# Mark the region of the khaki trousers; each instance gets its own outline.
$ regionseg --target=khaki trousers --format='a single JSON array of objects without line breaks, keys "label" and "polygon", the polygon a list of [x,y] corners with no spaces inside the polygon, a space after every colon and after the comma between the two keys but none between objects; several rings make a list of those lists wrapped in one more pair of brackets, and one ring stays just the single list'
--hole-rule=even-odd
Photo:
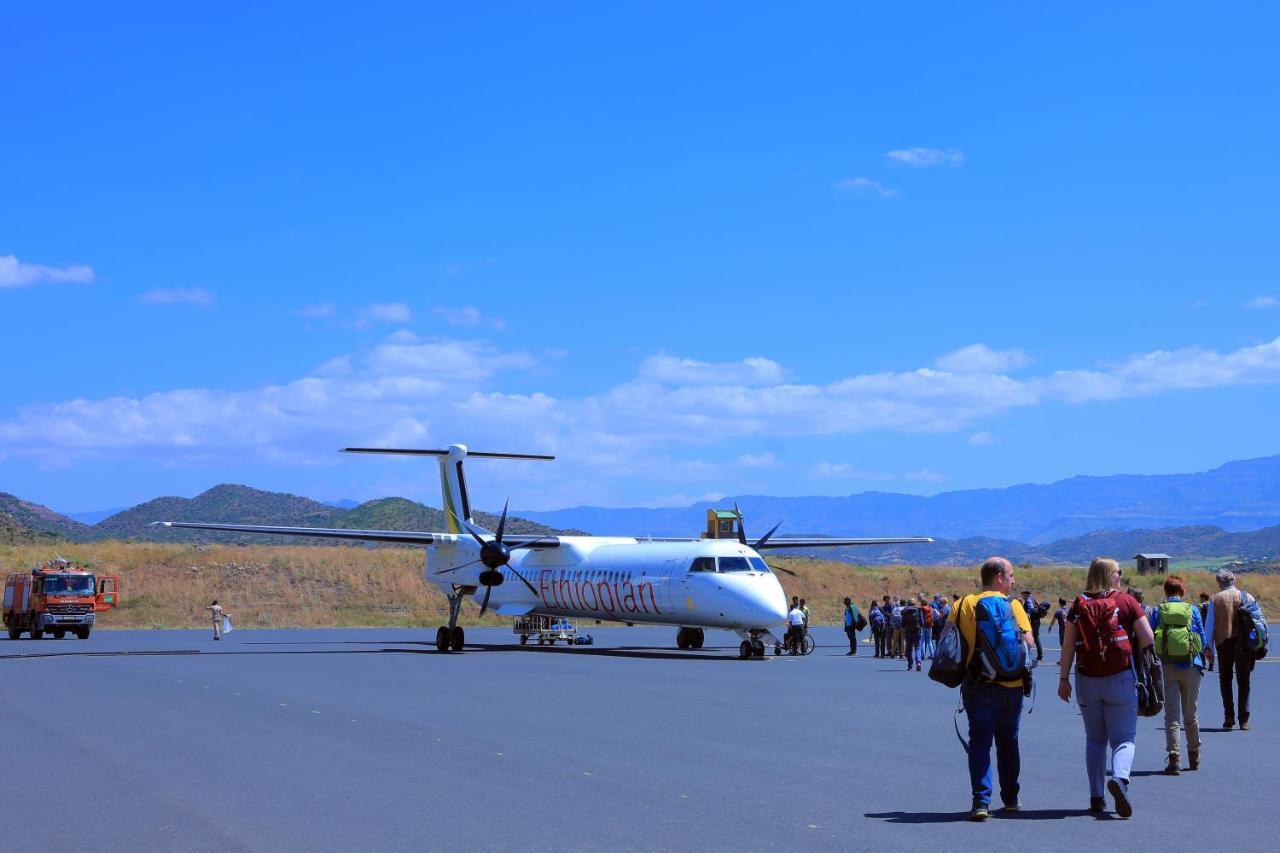
[{"label": "khaki trousers", "polygon": [[1180,755],[1179,731],[1185,716],[1186,736],[1188,750],[1194,752],[1201,748],[1200,731],[1198,715],[1198,696],[1203,675],[1195,665],[1184,667],[1166,662],[1163,668],[1165,691],[1165,724],[1167,753],[1176,756]]},{"label": "khaki trousers", "polygon": [[220,618],[212,622],[214,640],[215,639],[220,639],[222,627],[222,619]]}]

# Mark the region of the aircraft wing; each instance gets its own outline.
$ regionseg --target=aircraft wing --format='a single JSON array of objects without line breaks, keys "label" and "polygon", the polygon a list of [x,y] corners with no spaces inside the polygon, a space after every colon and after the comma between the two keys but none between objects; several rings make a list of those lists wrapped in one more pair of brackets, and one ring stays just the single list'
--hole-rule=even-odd
[{"label": "aircraft wing", "polygon": [[229,524],[159,521],[152,523],[158,526],[216,531],[298,536],[363,541],[373,541],[393,543],[427,545],[436,541],[437,534],[426,532],[341,529]]},{"label": "aircraft wing", "polygon": [[[216,531],[295,536],[420,545],[429,545],[450,534],[426,532],[297,527],[161,521],[152,523],[158,526]],[[559,538],[554,536],[515,535],[504,537],[504,542],[513,548],[519,546],[538,549],[559,547]]]},{"label": "aircraft wing", "polygon": [[757,551],[764,550],[805,548],[820,547],[865,546],[903,544],[914,544],[933,543],[933,539],[928,537],[864,538],[771,538],[761,544],[753,546]]}]

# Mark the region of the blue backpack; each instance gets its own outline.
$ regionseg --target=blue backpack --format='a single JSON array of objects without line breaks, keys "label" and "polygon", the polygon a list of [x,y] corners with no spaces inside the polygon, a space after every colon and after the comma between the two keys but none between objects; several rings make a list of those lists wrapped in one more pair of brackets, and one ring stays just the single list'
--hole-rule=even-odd
[{"label": "blue backpack", "polygon": [[1240,589],[1240,603],[1236,612],[1240,621],[1237,631],[1238,640],[1243,650],[1258,660],[1266,656],[1269,636],[1268,623],[1255,597]]},{"label": "blue backpack", "polygon": [[873,626],[878,627],[883,627],[885,623],[885,618],[883,613],[878,606],[870,609],[870,620]]},{"label": "blue backpack", "polygon": [[972,665],[981,681],[1014,681],[1026,679],[1029,675],[1026,647],[1023,641],[1022,632],[1013,613],[1009,599],[1001,595],[980,597],[975,601],[976,623],[976,651]]},{"label": "blue backpack", "polygon": [[890,615],[890,623],[892,628],[896,630],[903,628],[902,612],[901,608],[897,606],[894,606]]}]

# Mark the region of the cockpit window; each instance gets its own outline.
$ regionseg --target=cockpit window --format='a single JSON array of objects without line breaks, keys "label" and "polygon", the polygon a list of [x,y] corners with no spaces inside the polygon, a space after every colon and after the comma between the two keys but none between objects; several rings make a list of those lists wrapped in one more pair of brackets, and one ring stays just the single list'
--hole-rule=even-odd
[{"label": "cockpit window", "polygon": [[712,557],[699,557],[694,559],[690,567],[689,572],[716,572],[715,559]]},{"label": "cockpit window", "polygon": [[762,573],[770,573],[770,569],[763,559],[759,557],[748,558],[749,562],[753,570]]},{"label": "cockpit window", "polygon": [[743,557],[720,557],[718,561],[719,563],[719,571],[723,573],[738,572],[746,572],[752,569],[747,559]]}]

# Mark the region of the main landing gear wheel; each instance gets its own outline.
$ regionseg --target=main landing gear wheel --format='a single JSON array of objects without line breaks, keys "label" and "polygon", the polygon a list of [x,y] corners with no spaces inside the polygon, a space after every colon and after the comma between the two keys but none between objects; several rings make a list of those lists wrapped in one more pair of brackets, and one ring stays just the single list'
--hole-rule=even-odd
[{"label": "main landing gear wheel", "polygon": [[681,627],[677,633],[677,645],[680,650],[696,650],[702,648],[705,640],[705,631],[701,628],[695,628]]},{"label": "main landing gear wheel", "polygon": [[436,647],[438,652],[446,652],[450,651],[450,633],[447,627],[442,626],[437,630],[436,641]]},{"label": "main landing gear wheel", "polygon": [[460,626],[456,626],[451,630],[450,643],[452,651],[459,652],[463,651],[465,638],[464,629]]}]

